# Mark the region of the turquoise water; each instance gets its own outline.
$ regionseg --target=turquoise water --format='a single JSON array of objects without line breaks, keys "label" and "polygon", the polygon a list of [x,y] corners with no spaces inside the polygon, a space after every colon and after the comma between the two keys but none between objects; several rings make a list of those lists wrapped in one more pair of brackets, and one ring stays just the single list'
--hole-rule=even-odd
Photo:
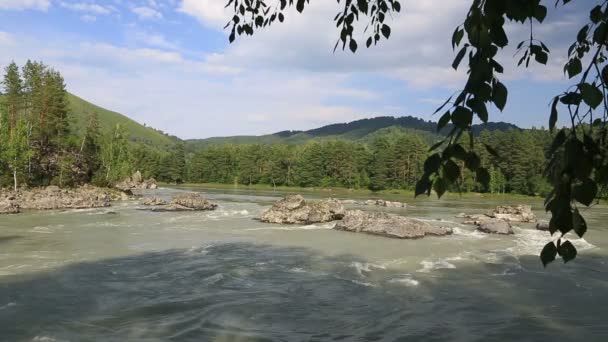
[{"label": "turquoise water", "polygon": [[[527,225],[517,226],[515,236],[492,236],[475,232],[471,226],[462,226],[454,216],[461,212],[482,212],[502,202],[482,198],[453,201],[430,199],[410,200],[408,209],[384,209],[455,228],[453,236],[412,240],[396,240],[331,230],[332,223],[303,226],[268,225],[254,219],[283,193],[213,190],[197,188],[221,206],[215,212],[161,213],[143,212],[137,202],[122,202],[109,209],[34,212],[0,217],[0,341],[438,341],[548,341],[604,341],[608,335],[608,273],[607,269],[608,209],[596,206],[586,212],[590,229],[585,239],[574,239],[580,257],[566,265],[557,261],[544,270],[537,255],[550,236]],[[155,193],[168,198],[178,189],[160,189]],[[539,202],[531,202],[539,215],[544,216]],[[308,193],[309,198],[329,195]]]}]

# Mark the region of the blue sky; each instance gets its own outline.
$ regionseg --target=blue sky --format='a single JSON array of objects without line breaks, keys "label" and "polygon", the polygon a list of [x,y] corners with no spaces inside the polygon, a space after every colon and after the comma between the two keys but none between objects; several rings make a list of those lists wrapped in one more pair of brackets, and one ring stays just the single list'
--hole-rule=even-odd
[{"label": "blue sky", "polygon": [[[436,106],[464,84],[464,70],[454,71],[449,67],[454,56],[450,44],[451,31],[464,19],[468,0],[444,0],[438,8],[436,1],[409,0],[405,2],[404,12],[393,18],[391,39],[370,50],[361,49],[356,55],[345,52],[331,53],[338,34],[332,21],[340,6],[334,1],[313,1],[303,15],[288,13],[286,22],[229,45],[223,26],[231,16],[224,8],[223,0],[0,0],[0,67],[13,60],[20,64],[29,59],[40,60],[62,71],[70,91],[92,102],[183,138],[201,138],[213,136],[263,134],[289,129],[308,129],[327,124],[383,115],[411,115],[429,119]],[[511,43],[502,54],[501,61],[506,68],[503,78],[510,91],[509,103],[503,113],[491,112],[491,120],[512,122],[523,127],[546,126],[549,100],[569,85],[561,70],[566,57],[566,49],[586,17],[583,11],[592,2],[586,1],[555,11],[552,0],[545,4],[551,9],[545,23],[535,29],[537,37],[545,41],[553,53],[547,66],[534,66],[529,69],[515,68],[514,47],[527,33],[527,27],[509,25]]]}]

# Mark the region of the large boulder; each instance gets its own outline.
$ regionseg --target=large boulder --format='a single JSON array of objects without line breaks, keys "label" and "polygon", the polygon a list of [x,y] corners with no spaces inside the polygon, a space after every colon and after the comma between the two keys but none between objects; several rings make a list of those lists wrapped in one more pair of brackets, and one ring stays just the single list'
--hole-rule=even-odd
[{"label": "large boulder", "polygon": [[150,206],[157,206],[170,204],[168,202],[160,198],[160,197],[155,196],[153,197],[146,197],[141,200],[141,204],[143,205]]},{"label": "large boulder", "polygon": [[478,230],[487,233],[496,234],[509,235],[514,233],[509,222],[497,220],[495,221],[488,221],[483,223],[479,225]]},{"label": "large boulder", "polygon": [[20,207],[16,200],[14,196],[10,195],[4,198],[0,198],[0,214],[15,214],[20,212]]},{"label": "large boulder", "polygon": [[536,227],[537,230],[545,231],[549,231],[550,230],[550,226],[549,222],[544,220],[541,220],[537,222]]},{"label": "large boulder", "polygon": [[536,217],[529,205],[519,205],[515,206],[497,206],[488,216],[501,220],[511,222],[536,222]]},{"label": "large boulder", "polygon": [[301,195],[289,195],[277,202],[270,208],[262,212],[260,219],[262,222],[284,224],[308,224],[333,221],[341,219],[345,213],[345,209],[340,201],[333,199],[329,199],[308,204]]},{"label": "large boulder", "polygon": [[427,236],[440,236],[452,234],[451,228],[437,227],[422,221],[383,212],[369,212],[358,210],[351,210],[346,212],[342,220],[337,223],[334,229],[338,230],[371,234],[393,238],[408,239],[421,238]]},{"label": "large boulder", "polygon": [[217,204],[211,202],[198,193],[185,193],[183,194],[179,194],[174,196],[171,202],[167,205],[159,205],[152,209],[152,211],[160,212],[164,212],[195,211],[201,211],[214,210],[217,208]]},{"label": "large boulder", "polygon": [[152,178],[145,180],[139,171],[136,171],[134,174],[115,184],[114,183],[114,187],[119,190],[130,194],[132,190],[137,189],[156,189],[157,185],[156,180]]}]

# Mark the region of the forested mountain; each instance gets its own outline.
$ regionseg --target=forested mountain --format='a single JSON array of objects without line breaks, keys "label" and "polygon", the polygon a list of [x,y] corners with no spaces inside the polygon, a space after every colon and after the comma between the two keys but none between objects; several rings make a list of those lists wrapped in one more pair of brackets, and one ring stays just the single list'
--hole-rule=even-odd
[{"label": "forested mountain", "polygon": [[[328,125],[318,128],[305,131],[292,131],[288,130],[261,136],[247,136],[215,137],[211,138],[186,140],[186,146],[189,151],[194,151],[200,148],[212,145],[233,144],[250,144],[254,143],[263,144],[281,143],[292,144],[302,143],[309,140],[336,139],[356,140],[367,139],[372,134],[389,129],[395,129],[425,136],[429,140],[436,140],[445,135],[452,129],[452,125],[448,125],[438,133],[436,129],[436,122],[426,120],[410,116],[399,117],[383,116],[358,120],[347,123],[341,123]],[[474,125],[472,129],[473,134],[478,135],[482,130],[495,131],[505,131],[512,128],[519,129],[515,125],[503,122],[492,122],[482,125]]]},{"label": "forested mountain", "polygon": [[174,136],[170,136],[149,126],[145,126],[133,120],[122,114],[108,110],[87,101],[73,94],[67,93],[68,109],[72,125],[76,134],[83,134],[87,125],[87,119],[90,113],[96,112],[99,120],[100,129],[105,130],[109,130],[119,124],[129,132],[129,141],[143,144],[161,151],[167,151],[181,140]]}]

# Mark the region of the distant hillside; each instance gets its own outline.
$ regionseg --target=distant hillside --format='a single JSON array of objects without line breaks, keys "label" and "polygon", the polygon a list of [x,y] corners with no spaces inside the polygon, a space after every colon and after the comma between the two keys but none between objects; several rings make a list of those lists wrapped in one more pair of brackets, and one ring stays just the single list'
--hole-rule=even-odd
[{"label": "distant hillside", "polygon": [[[386,116],[359,120],[346,123],[333,124],[306,131],[283,131],[268,135],[254,136],[212,137],[214,138],[186,140],[187,146],[190,151],[212,145],[258,143],[262,144],[279,143],[286,143],[291,144],[304,142],[313,139],[333,139],[337,138],[351,140],[365,140],[378,135],[388,133],[393,133],[397,131],[404,131],[422,135],[427,141],[433,141],[446,134],[453,128],[450,124],[440,132],[436,132],[436,122],[428,121],[410,116],[400,117],[393,117]],[[492,131],[498,130],[505,131],[512,128],[519,129],[515,125],[502,122],[491,122],[487,124],[474,125],[472,129],[474,134],[478,134],[484,129]]]},{"label": "distant hillside", "polygon": [[88,115],[92,112],[96,112],[98,116],[101,128],[105,133],[119,124],[129,132],[130,140],[136,143],[140,143],[160,150],[166,150],[174,145],[180,140],[176,137],[167,135],[150,127],[146,127],[131,119],[122,114],[105,109],[84,100],[73,94],[68,94],[70,110],[70,115],[75,133],[82,134],[86,127]]}]

